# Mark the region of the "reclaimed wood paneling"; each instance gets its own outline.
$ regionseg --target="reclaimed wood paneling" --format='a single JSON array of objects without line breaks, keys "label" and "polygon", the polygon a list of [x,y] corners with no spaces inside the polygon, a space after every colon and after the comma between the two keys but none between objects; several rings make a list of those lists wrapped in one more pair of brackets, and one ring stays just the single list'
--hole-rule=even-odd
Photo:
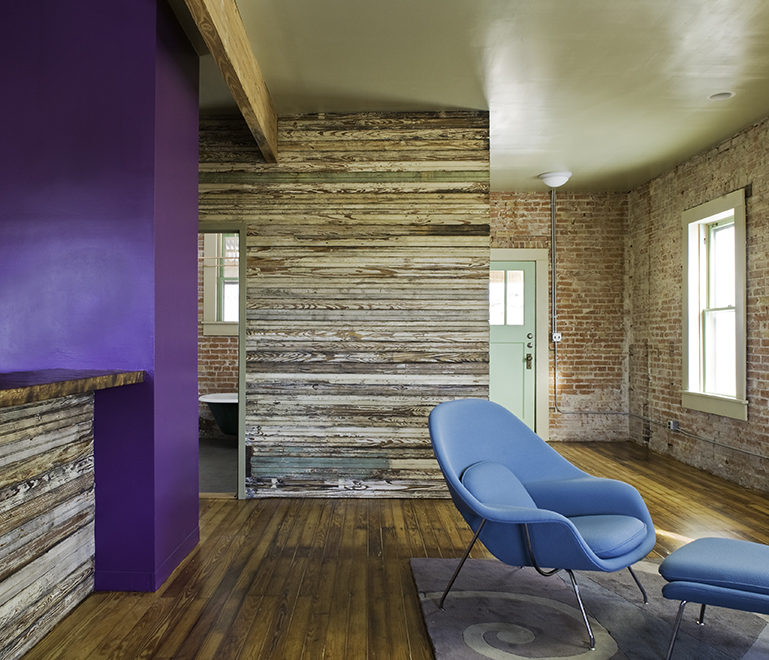
[{"label": "reclaimed wood paneling", "polygon": [[279,119],[279,164],[264,164],[241,120],[222,118],[201,121],[200,220],[206,224],[239,222],[247,225],[246,393],[247,491],[250,496],[443,496],[447,495],[428,441],[427,416],[434,405],[447,399],[488,395],[488,319],[489,203],[488,115],[480,112],[450,112],[293,116]]},{"label": "reclaimed wood paneling", "polygon": [[94,536],[93,393],[85,393],[0,409],[0,629],[3,633],[0,643],[0,660],[18,658],[44,636],[60,620],[93,590]]}]

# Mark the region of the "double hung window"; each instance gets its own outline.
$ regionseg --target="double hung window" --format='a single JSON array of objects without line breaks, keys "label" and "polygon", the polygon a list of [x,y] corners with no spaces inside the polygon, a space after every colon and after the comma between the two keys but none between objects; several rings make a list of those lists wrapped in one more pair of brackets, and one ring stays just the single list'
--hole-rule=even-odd
[{"label": "double hung window", "polygon": [[682,403],[684,407],[740,419],[747,419],[745,372],[745,226],[744,191],[740,190],[687,211],[683,213],[684,265],[684,317],[683,386]]}]

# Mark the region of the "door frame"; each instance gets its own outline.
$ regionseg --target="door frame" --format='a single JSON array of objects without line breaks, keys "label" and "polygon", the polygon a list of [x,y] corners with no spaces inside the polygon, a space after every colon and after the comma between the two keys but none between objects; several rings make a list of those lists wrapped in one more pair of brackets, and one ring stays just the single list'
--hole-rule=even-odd
[{"label": "door frame", "polygon": [[535,303],[536,334],[535,415],[534,429],[536,433],[543,439],[547,441],[549,437],[549,364],[548,273],[550,257],[548,249],[534,248],[507,249],[497,248],[490,248],[490,261],[535,261],[535,282],[536,286]]},{"label": "door frame", "polygon": [[246,489],[245,485],[246,471],[246,462],[245,458],[246,444],[245,420],[246,414],[246,290],[246,256],[247,224],[240,222],[224,222],[220,223],[200,222],[198,228],[198,233],[237,233],[239,237],[239,313],[238,338],[238,467],[238,477],[237,498],[241,500],[246,499]]}]

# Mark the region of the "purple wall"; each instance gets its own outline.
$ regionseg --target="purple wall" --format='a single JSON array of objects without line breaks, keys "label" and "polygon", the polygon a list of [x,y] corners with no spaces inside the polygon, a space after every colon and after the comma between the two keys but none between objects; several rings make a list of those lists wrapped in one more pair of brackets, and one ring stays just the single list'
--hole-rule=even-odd
[{"label": "purple wall", "polygon": [[[152,306],[146,303],[152,290],[153,187],[154,31],[154,2],[140,2],[128,12],[129,0],[124,0],[125,13],[113,8],[111,18],[98,1],[67,3],[30,1],[3,8],[8,29],[0,45],[7,63],[0,70],[4,101],[0,109],[0,367],[3,371],[56,367],[123,367],[152,362]],[[119,20],[120,34],[106,28]]]},{"label": "purple wall", "polygon": [[3,24],[10,26],[0,44],[5,64],[0,70],[4,100],[0,116],[0,372],[59,367],[141,369],[149,373],[146,383],[97,393],[95,427],[97,499],[97,589],[155,590],[198,540],[196,336],[197,140],[197,58],[163,0],[76,0],[66,3],[31,0],[6,7]]},{"label": "purple wall", "polygon": [[199,139],[198,59],[165,2],[160,2],[166,14],[158,29],[158,58],[156,70],[155,235],[156,264],[155,273],[156,325],[164,330],[156,333],[155,382],[155,433],[164,440],[155,444],[156,474],[155,553],[164,562],[157,566],[156,585],[160,585],[198,541],[198,434],[197,355],[198,185]]}]

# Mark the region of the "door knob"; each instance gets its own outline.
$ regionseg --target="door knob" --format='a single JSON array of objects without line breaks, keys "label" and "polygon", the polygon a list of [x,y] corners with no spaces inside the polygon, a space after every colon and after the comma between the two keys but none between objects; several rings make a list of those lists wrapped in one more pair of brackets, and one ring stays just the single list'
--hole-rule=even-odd
[{"label": "door knob", "polygon": [[527,353],[529,354],[526,354],[526,369],[532,369],[532,365],[533,357],[531,353]]}]

